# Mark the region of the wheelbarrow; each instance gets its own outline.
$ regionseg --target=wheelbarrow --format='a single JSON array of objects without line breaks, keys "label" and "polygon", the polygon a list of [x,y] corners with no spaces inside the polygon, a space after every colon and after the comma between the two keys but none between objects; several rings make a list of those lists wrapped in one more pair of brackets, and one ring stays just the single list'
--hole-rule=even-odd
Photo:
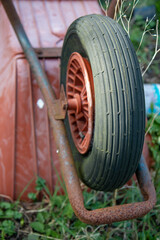
[{"label": "wheelbarrow", "polygon": [[[81,17],[74,21],[70,26],[65,37],[61,54],[58,50],[54,50],[54,54],[61,55],[61,83],[60,94],[57,98],[38,59],[37,55],[50,54],[49,50],[38,49],[35,51],[32,47],[28,38],[24,30],[14,6],[11,0],[0,0],[14,29],[18,39],[23,49],[25,56],[29,63],[32,72],[44,97],[53,132],[54,139],[61,166],[61,170],[67,190],[70,202],[75,213],[80,220],[89,224],[106,224],[118,221],[122,221],[144,216],[152,209],[156,202],[156,196],[154,187],[151,181],[150,175],[144,159],[141,155],[143,146],[145,129],[145,110],[143,86],[140,69],[135,52],[126,32],[112,19],[105,16],[94,14]],[[142,202],[127,204],[89,211],[84,206],[82,192],[79,179],[92,189],[106,191],[112,191],[124,185],[131,177],[135,172],[144,199]],[[43,106],[43,101],[40,101],[39,106]]]}]

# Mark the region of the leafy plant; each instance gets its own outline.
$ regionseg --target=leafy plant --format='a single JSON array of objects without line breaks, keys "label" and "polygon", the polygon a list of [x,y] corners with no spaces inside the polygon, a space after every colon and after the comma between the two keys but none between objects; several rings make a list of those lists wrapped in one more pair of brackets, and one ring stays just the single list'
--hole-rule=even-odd
[{"label": "leafy plant", "polygon": [[28,194],[28,198],[34,201],[37,201],[37,197],[41,191],[42,192],[48,194],[49,197],[51,197],[50,191],[49,190],[47,186],[46,185],[46,181],[40,177],[38,176],[36,180],[36,189],[35,187],[36,192],[32,193],[34,192]]},{"label": "leafy plant", "polygon": [[12,236],[15,232],[15,225],[13,221],[9,220],[5,220],[1,222],[0,226],[1,234],[1,238],[4,239],[5,239],[6,236]]},{"label": "leafy plant", "polygon": [[1,239],[6,239],[6,238],[11,236],[15,234],[16,232],[16,227],[15,223],[16,221],[19,222],[23,219],[23,214],[20,212],[18,210],[17,202],[13,203],[7,202],[0,202],[0,233]]}]

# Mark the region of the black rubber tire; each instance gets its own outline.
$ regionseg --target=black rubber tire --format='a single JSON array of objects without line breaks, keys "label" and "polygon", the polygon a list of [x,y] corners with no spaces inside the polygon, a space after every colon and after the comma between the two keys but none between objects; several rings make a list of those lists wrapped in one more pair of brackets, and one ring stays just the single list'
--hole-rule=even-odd
[{"label": "black rubber tire", "polygon": [[79,176],[86,185],[93,189],[107,191],[111,191],[124,185],[129,180],[136,170],[141,156],[143,146],[145,129],[145,106],[143,84],[139,64],[131,42],[127,34],[118,23],[108,17],[99,15],[88,15],[78,19],[71,24],[65,37],[62,51],[61,64],[61,82],[66,88],[66,76],[67,66],[70,55],[74,52],[78,52],[89,61],[91,66],[94,80],[95,103],[94,122],[94,127],[92,141],[89,151],[83,155],[78,152],[73,142],[71,135],[67,115],[65,121],[66,128],[68,137]]}]

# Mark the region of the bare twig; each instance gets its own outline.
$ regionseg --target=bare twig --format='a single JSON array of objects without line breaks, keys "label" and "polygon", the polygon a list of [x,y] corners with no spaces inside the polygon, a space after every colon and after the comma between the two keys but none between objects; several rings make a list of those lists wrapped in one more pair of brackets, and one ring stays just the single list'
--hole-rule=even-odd
[{"label": "bare twig", "polygon": [[116,204],[116,200],[118,192],[117,188],[114,192],[113,200],[112,203],[114,207]]},{"label": "bare twig", "polygon": [[[124,11],[123,7],[124,9],[124,3],[125,1],[123,0],[121,3],[121,7],[119,9],[119,17],[120,18],[116,19],[116,15],[114,16],[114,20],[115,18],[118,23],[120,21],[124,29],[127,33],[130,38],[130,26],[131,20],[133,13],[133,12],[139,1],[140,0],[133,0],[133,5],[130,4],[132,3],[128,3],[128,5]],[[130,16],[129,14],[128,20],[125,14],[128,10],[131,6]]]},{"label": "bare twig", "polygon": [[105,10],[100,0],[98,0],[99,3],[101,8],[105,15],[107,15],[107,10],[109,6],[109,0],[106,0],[105,2],[106,8]]},{"label": "bare twig", "polygon": [[117,12],[119,12],[120,8],[120,1],[122,0],[117,0],[117,2],[115,8],[114,18],[112,19],[116,20]]},{"label": "bare twig", "polygon": [[133,15],[133,12],[139,1],[140,0],[134,0],[133,3],[133,5],[131,9],[130,15],[127,21],[127,26],[128,26],[127,30],[129,31],[127,31],[129,38],[130,36],[130,25],[131,19]]},{"label": "bare twig", "polygon": [[119,190],[128,189],[137,189],[137,187],[130,185],[132,186],[126,185],[124,185],[124,186],[119,189]]},{"label": "bare twig", "polygon": [[[26,234],[31,234],[36,236],[43,237],[46,239],[46,235],[35,233],[22,230],[19,230],[19,232]],[[59,240],[59,237],[58,239],[56,238],[52,238],[54,237],[47,236],[47,239]]]},{"label": "bare twig", "polygon": [[159,40],[158,32],[159,20],[157,20],[156,23],[156,38],[155,51],[153,56],[151,60],[145,70],[142,74],[143,77],[147,71],[154,60],[156,56],[158,53],[159,51],[160,53],[160,47],[158,50],[158,38]]},{"label": "bare twig", "polygon": [[0,194],[0,198],[8,199],[10,202],[13,202],[13,199],[10,197],[6,195],[2,194]]},{"label": "bare twig", "polygon": [[[117,19],[117,23],[118,22],[120,21],[125,31],[127,32],[127,28],[126,27],[123,19],[125,15],[123,14],[125,14],[123,10],[123,8],[124,0],[121,2],[121,5],[119,11],[119,19]],[[129,2],[129,8],[131,4]],[[126,19],[126,18],[125,17],[125,19]]]},{"label": "bare twig", "polygon": [[51,204],[47,204],[49,205],[44,208],[36,210],[29,210],[25,211],[27,214],[32,213],[36,213],[43,212],[47,210],[51,207]]},{"label": "bare twig", "polygon": [[155,18],[155,14],[148,23],[148,17],[146,20],[144,30],[142,34],[142,35],[139,46],[136,52],[138,52],[142,44],[144,37],[146,33],[152,31],[150,30],[155,30],[153,29],[148,29],[147,31],[147,28],[153,20]]}]

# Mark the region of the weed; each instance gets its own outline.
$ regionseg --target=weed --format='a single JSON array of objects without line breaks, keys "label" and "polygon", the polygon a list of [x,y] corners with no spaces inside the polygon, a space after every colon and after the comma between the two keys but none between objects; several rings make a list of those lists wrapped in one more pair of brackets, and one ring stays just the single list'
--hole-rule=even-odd
[{"label": "weed", "polygon": [[1,240],[6,239],[6,237],[9,237],[15,234],[16,234],[16,225],[18,222],[20,225],[23,218],[23,214],[19,210],[19,205],[18,207],[17,202],[13,203],[7,202],[0,202],[0,224]]},{"label": "weed", "polygon": [[[93,239],[97,240],[106,239],[149,239],[156,240],[160,235],[160,223],[159,212],[160,203],[159,199],[155,208],[148,214],[144,218],[121,222],[122,223],[114,223],[110,225],[92,226],[86,224],[77,219],[73,211],[69,202],[68,196],[64,195],[58,195],[59,188],[57,186],[54,194],[49,198],[44,194],[41,202],[29,203],[18,203],[0,202],[0,221],[1,239],[9,239],[12,237],[18,239],[27,239],[25,240],[36,239],[40,240],[45,239],[63,239],[68,240],[77,239]],[[86,188],[83,193],[86,208],[90,210],[107,206],[111,206],[114,204],[123,204],[125,203],[141,201],[141,196],[134,180],[132,186],[125,186],[117,191],[116,195],[110,192],[108,193],[92,191],[88,192]],[[39,188],[39,181],[44,183],[41,192],[48,188],[42,179],[38,177],[36,189]],[[158,193],[160,189],[160,184],[157,178],[156,184]],[[116,197],[115,201],[112,200]]]}]

